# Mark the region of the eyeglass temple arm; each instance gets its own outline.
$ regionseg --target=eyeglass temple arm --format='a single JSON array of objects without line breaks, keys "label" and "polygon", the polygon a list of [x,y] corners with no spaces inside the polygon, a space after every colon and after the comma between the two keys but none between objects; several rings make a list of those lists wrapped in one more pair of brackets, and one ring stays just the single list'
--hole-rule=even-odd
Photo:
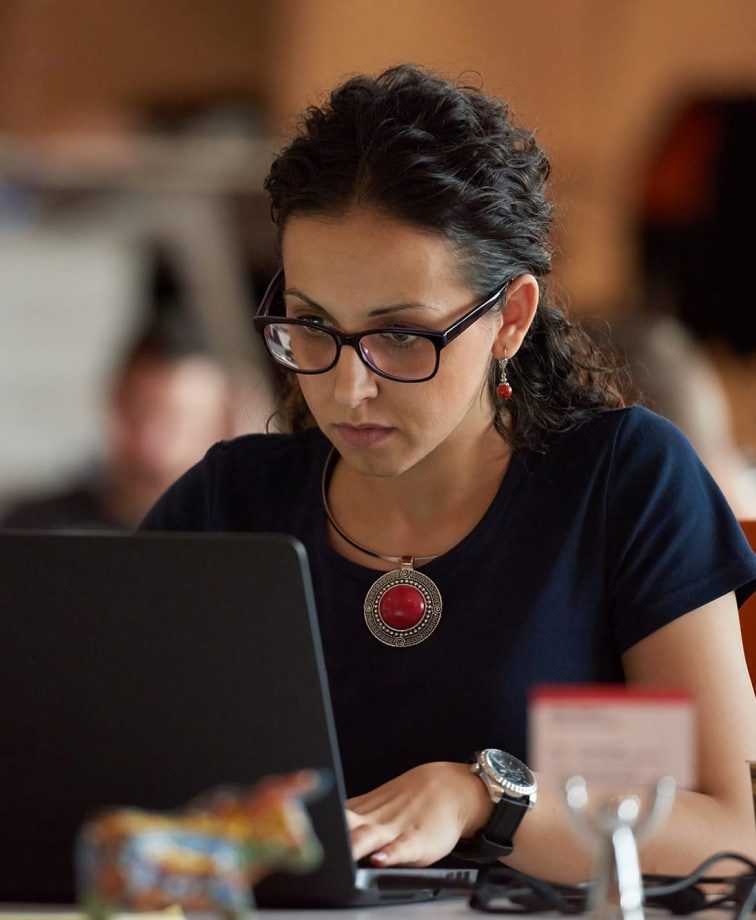
[{"label": "eyeglass temple arm", "polygon": [[463,317],[450,327],[443,335],[444,346],[462,333],[480,317],[484,313],[491,309],[505,294],[510,282],[508,280],[499,290],[467,315]]},{"label": "eyeglass temple arm", "polygon": [[264,317],[270,315],[269,309],[275,292],[280,285],[283,279],[283,269],[279,269],[275,274],[266,288],[255,315],[257,317]]}]

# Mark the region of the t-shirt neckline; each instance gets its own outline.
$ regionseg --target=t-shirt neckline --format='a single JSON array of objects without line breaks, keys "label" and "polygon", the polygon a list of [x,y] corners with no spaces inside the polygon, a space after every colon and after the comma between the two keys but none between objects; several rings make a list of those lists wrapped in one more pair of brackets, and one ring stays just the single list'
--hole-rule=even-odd
[{"label": "t-shirt neckline", "polygon": [[[489,530],[494,526],[500,531],[507,507],[526,470],[524,451],[514,451],[496,494],[478,523],[455,545],[429,562],[417,568],[432,577],[436,573],[443,572],[447,574],[465,561],[478,544],[484,541]],[[375,579],[382,574],[380,570],[370,568],[346,558],[331,545],[327,535],[327,517],[321,500],[315,525],[317,529],[317,548],[331,569],[346,577],[363,582],[369,578]],[[324,453],[323,460],[324,465],[330,453],[330,449]]]}]

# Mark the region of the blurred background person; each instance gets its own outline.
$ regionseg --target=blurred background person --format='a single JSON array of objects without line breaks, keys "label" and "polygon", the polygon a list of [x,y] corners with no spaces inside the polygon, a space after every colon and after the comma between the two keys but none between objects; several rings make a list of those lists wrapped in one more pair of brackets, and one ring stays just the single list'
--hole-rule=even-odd
[{"label": "blurred background person", "polygon": [[174,311],[158,313],[127,353],[113,383],[107,421],[106,456],[104,462],[59,492],[23,499],[10,508],[0,522],[6,528],[59,529],[133,529],[164,490],[203,455],[208,446],[233,434],[234,393],[230,374],[215,358],[194,326]]},{"label": "blurred background person", "polygon": [[[736,443],[733,414],[721,372],[729,367],[748,367],[756,357],[756,281],[751,264],[756,247],[756,187],[753,181],[753,164],[756,160],[756,95],[695,99],[677,109],[650,155],[641,187],[639,216],[636,223],[639,257],[638,302],[611,323],[611,339],[624,358],[640,399],[683,429],[740,518],[756,518],[756,457],[751,457]],[[756,401],[751,396],[749,413],[738,418],[740,426],[751,430],[756,422]],[[741,398],[746,405],[750,404],[747,391]]]},{"label": "blurred background person", "polygon": [[[623,361],[630,380],[633,398],[674,422],[686,435],[740,519],[756,519],[756,472],[748,456],[736,443],[730,402],[718,368],[705,348],[676,316],[640,311],[612,321],[609,339]],[[604,324],[593,325],[602,341],[606,336]]]}]

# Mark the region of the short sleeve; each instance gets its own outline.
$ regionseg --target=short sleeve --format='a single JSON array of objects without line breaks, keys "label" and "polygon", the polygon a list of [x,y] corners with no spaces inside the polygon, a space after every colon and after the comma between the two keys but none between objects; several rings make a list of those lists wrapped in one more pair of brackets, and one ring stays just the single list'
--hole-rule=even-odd
[{"label": "short sleeve", "polygon": [[756,588],[756,558],[724,497],[684,435],[673,424],[647,410],[635,407],[627,413],[617,433],[612,455],[607,498],[608,583],[609,607],[617,644],[621,652],[678,617],[734,590],[741,605]]}]

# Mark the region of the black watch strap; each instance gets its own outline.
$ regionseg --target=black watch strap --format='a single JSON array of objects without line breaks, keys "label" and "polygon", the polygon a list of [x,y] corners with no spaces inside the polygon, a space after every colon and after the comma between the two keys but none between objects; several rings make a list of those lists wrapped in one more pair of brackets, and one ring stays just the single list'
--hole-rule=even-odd
[{"label": "black watch strap", "polygon": [[529,799],[525,797],[521,799],[512,799],[504,797],[494,808],[488,823],[472,837],[460,839],[452,855],[475,861],[488,863],[511,854],[513,850],[513,837],[529,808]]}]

